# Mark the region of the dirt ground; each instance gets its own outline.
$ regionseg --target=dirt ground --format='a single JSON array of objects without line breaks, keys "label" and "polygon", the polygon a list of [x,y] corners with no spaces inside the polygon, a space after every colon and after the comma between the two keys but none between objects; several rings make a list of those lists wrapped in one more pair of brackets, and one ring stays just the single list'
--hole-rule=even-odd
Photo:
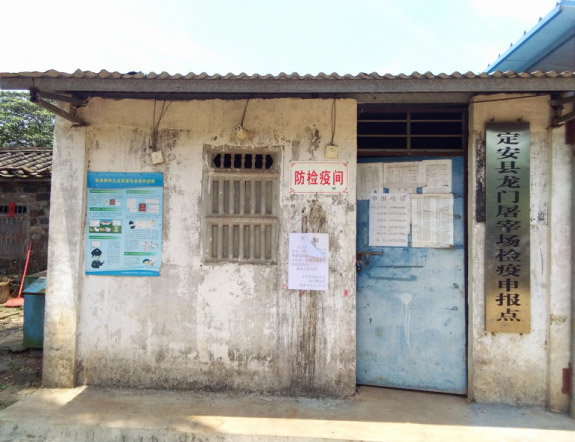
[{"label": "dirt ground", "polygon": [[23,344],[23,308],[6,308],[0,305],[0,410],[5,408],[41,387],[42,349],[24,349]]}]

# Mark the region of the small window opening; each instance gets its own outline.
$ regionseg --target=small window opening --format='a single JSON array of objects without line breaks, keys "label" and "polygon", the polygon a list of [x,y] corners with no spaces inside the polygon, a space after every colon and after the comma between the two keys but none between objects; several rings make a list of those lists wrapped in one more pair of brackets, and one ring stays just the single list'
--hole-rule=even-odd
[{"label": "small window opening", "polygon": [[262,169],[269,170],[273,168],[274,162],[273,155],[269,154],[243,154],[237,153],[227,154],[218,153],[213,156],[212,165],[215,169]]}]

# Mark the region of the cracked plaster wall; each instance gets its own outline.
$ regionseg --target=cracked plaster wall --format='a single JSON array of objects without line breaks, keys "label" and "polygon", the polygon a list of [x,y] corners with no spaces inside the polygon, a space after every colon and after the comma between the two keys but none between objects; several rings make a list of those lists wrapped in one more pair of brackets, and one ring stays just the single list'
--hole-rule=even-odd
[{"label": "cracked plaster wall", "polygon": [[[57,192],[66,180],[80,184],[82,192],[67,190],[75,195],[71,209],[75,211],[71,234],[80,245],[72,247],[64,244],[68,239],[59,236],[52,238],[52,276],[55,285],[64,277],[55,272],[60,255],[66,254],[74,264],[74,272],[79,270],[77,291],[64,296],[77,304],[77,338],[74,370],[61,371],[53,361],[44,367],[54,375],[53,387],[74,375],[76,384],[92,384],[264,392],[290,394],[345,396],[353,393],[355,386],[355,225],[356,101],[337,100],[335,143],[339,149],[339,161],[350,162],[349,193],[335,196],[289,194],[289,161],[324,160],[325,146],[331,142],[331,100],[274,99],[249,101],[244,123],[249,138],[240,143],[235,138],[233,127],[240,123],[246,102],[215,100],[172,103],[160,124],[158,143],[165,157],[164,165],[152,166],[148,148],[154,101],[92,99],[79,115],[89,123],[82,140],[66,143],[72,154],[85,159],[89,171],[156,172],[164,173],[164,209],[161,277],[84,276],[83,272],[84,213],[85,168],[65,176],[66,163],[59,164]],[[280,149],[280,229],[277,265],[203,264],[201,246],[202,170],[204,145],[272,147]],[[287,234],[304,230],[330,234],[329,291],[300,293],[287,289]],[[53,286],[47,316],[56,316],[58,297],[63,297]],[[59,133],[61,141],[78,130],[64,127]],[[65,193],[57,203],[56,212],[64,211]],[[55,340],[60,337],[56,329],[50,330]],[[156,117],[162,104],[158,101]]]},{"label": "cracked plaster wall", "polygon": [[[550,128],[551,114],[547,96],[471,104],[470,109],[470,143],[469,170],[475,172],[469,181],[469,264],[468,268],[469,314],[469,396],[476,401],[545,406],[557,411],[567,411],[569,398],[561,393],[562,368],[568,367],[569,355],[571,304],[572,291],[571,284],[571,201],[572,147],[565,145],[563,128]],[[484,254],[486,226],[480,216],[483,204],[481,200],[482,172],[484,166],[485,124],[489,122],[511,122],[519,120],[530,123],[530,182],[531,224],[530,228],[531,292],[531,334],[487,333],[485,329]],[[510,98],[510,95],[476,97],[477,101]]]}]

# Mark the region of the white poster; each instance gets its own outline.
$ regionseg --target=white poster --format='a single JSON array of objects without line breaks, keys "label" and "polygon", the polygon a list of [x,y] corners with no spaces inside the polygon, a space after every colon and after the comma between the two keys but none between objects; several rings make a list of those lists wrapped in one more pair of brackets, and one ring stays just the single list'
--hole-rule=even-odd
[{"label": "white poster", "polygon": [[406,193],[388,193],[384,194],[373,195],[370,197],[369,224],[369,246],[378,246],[407,247],[410,227],[410,195]]},{"label": "white poster", "polygon": [[437,194],[452,193],[452,162],[449,158],[444,160],[426,160],[422,162],[422,172],[424,184],[422,191],[424,193],[432,193]]},{"label": "white poster", "polygon": [[361,163],[357,165],[357,186],[356,190],[357,194],[357,200],[369,200],[371,195],[375,193],[383,193],[383,163]]},{"label": "white poster", "polygon": [[422,167],[421,162],[402,162],[400,163],[384,163],[384,187],[390,190],[390,192],[399,192],[416,193],[417,187],[423,186]]},{"label": "white poster", "polygon": [[453,246],[453,194],[419,194],[417,195],[411,195],[412,211],[412,247],[431,248],[448,248]]},{"label": "white poster", "polygon": [[324,233],[289,233],[289,240],[288,284],[289,290],[317,290],[324,291],[328,290],[329,270],[329,235]]}]

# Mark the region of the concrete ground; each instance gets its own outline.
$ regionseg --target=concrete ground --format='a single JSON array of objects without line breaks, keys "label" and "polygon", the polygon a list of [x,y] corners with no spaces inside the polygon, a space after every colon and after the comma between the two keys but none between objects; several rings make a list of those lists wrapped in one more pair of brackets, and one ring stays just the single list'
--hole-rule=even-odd
[{"label": "concrete ground", "polygon": [[353,398],[345,399],[320,399],[271,397],[255,395],[236,396],[208,393],[82,387],[73,389],[42,389],[0,412],[0,441],[83,441],[100,442],[121,441],[125,442],[258,441],[330,441],[338,440],[391,441],[575,441],[575,421],[564,415],[554,414],[538,408],[522,408],[498,405],[468,404],[464,398],[448,395],[368,387],[361,387]]}]

